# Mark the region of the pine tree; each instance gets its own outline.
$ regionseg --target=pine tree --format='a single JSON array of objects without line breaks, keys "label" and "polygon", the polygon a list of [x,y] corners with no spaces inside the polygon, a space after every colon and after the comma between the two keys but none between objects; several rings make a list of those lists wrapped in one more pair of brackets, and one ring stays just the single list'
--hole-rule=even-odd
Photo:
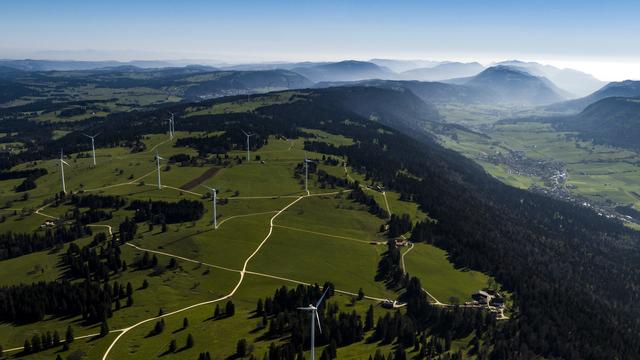
[{"label": "pine tree", "polygon": [[60,341],[60,336],[56,329],[53,334],[53,344],[51,345],[55,346],[59,345]]},{"label": "pine tree", "polygon": [[31,344],[29,340],[27,339],[26,338],[23,347],[23,352],[26,354],[30,354],[32,351]]},{"label": "pine tree", "polygon": [[189,325],[189,321],[187,317],[186,316],[183,320],[183,329],[186,329]]},{"label": "pine tree", "polygon": [[175,339],[172,339],[169,345],[169,352],[171,353],[175,353],[177,349],[177,344]]},{"label": "pine tree", "polygon": [[364,330],[367,331],[373,329],[374,325],[374,310],[372,305],[370,305],[366,313],[365,319]]},{"label": "pine tree", "polygon": [[186,341],[186,348],[192,348],[194,345],[194,340],[192,334],[189,334]]},{"label": "pine tree", "polygon": [[133,304],[133,300],[132,296],[129,296],[127,299],[127,307],[131,307]]},{"label": "pine tree", "polygon": [[109,331],[109,328],[106,320],[101,323],[100,332],[100,337],[104,337],[104,336],[108,335]]},{"label": "pine tree", "polygon": [[229,300],[226,304],[225,309],[225,315],[228,317],[233,316],[235,313],[235,306],[232,301]]},{"label": "pine tree", "polygon": [[248,346],[247,341],[245,338],[238,340],[236,348],[236,355],[240,357],[243,357],[247,355]]},{"label": "pine tree", "polygon": [[147,279],[144,279],[142,285],[142,289],[144,289],[148,288],[149,284]]},{"label": "pine tree", "polygon": [[214,312],[214,318],[219,318],[221,315],[221,310],[219,304],[216,304]]},{"label": "pine tree", "polygon": [[71,343],[74,341],[73,328],[72,330],[71,326],[68,326],[67,331],[66,329],[65,339],[66,343],[70,344]]}]

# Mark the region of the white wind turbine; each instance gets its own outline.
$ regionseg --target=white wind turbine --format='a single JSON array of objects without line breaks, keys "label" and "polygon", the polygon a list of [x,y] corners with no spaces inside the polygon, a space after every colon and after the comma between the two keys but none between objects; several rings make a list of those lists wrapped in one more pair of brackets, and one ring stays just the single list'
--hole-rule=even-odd
[{"label": "white wind turbine", "polygon": [[315,161],[308,159],[305,151],[304,167],[305,165],[305,190],[308,194],[308,164],[310,163],[314,163]]},{"label": "white wind turbine", "polygon": [[214,188],[209,187],[204,185],[200,185],[212,192],[212,201],[213,217],[212,222],[214,225],[214,229],[217,229],[217,212],[216,208],[217,204],[217,190]]},{"label": "white wind turbine", "polygon": [[61,150],[60,161],[61,178],[62,182],[62,189],[64,194],[66,194],[67,193],[66,188],[64,170],[64,166],[70,166],[63,158],[63,150]]},{"label": "white wind turbine", "polygon": [[170,139],[173,139],[173,134],[174,136],[173,129],[173,121],[174,121],[173,117],[173,113],[169,113],[171,114],[171,116],[168,120],[169,128],[169,133]]},{"label": "white wind turbine", "polygon": [[175,124],[174,113],[170,112],[169,113],[171,116],[169,120],[170,122],[170,131],[171,137],[172,139],[175,134]]},{"label": "white wind turbine", "polygon": [[93,162],[94,168],[96,165],[96,160],[95,147],[95,143],[94,139],[100,134],[98,133],[92,136],[86,134],[82,134],[85,136],[91,139],[92,148]]},{"label": "white wind turbine", "polygon": [[160,160],[165,160],[164,158],[160,157],[157,150],[156,151],[155,158],[157,166],[157,173],[158,189],[161,189],[161,178],[160,173],[161,175],[160,168]]},{"label": "white wind turbine", "polygon": [[256,134],[249,134],[243,130],[242,131],[245,135],[247,139],[246,138],[247,152],[247,161],[250,161],[250,137]]},{"label": "white wind turbine", "polygon": [[297,310],[311,311],[311,320],[310,327],[311,325],[310,334],[310,359],[315,360],[315,354],[314,350],[315,346],[315,324],[316,320],[320,333],[322,333],[319,316],[318,315],[318,308],[328,291],[330,287],[327,287],[321,297],[318,301],[315,306],[311,304],[306,307],[298,307]]}]

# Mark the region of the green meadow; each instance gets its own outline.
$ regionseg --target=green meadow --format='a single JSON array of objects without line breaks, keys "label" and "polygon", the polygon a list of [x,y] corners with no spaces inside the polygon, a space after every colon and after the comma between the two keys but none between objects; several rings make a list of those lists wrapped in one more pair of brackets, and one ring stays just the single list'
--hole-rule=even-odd
[{"label": "green meadow", "polygon": [[[270,343],[260,338],[263,333],[252,314],[257,299],[272,294],[279,286],[330,281],[340,290],[356,293],[361,288],[370,297],[396,299],[399,294],[375,280],[378,262],[386,249],[386,239],[379,228],[387,221],[370,214],[364,206],[349,199],[347,189],[321,188],[314,173],[309,178],[310,197],[305,193],[303,178],[294,178],[294,169],[306,156],[319,160],[324,154],[303,151],[304,139],[269,139],[268,145],[251,154],[253,161],[219,167],[209,173],[210,166],[197,167],[163,163],[161,167],[162,189],[158,189],[156,167],[153,157],[156,150],[165,158],[181,153],[195,154],[193,149],[175,147],[166,135],[150,135],[145,138],[146,151],[132,154],[125,148],[97,149],[97,166],[93,167],[90,158],[68,153],[65,174],[68,191],[121,196],[127,199],[176,201],[183,199],[202,201],[206,212],[200,220],[168,225],[166,231],[140,222],[136,238],[122,248],[122,259],[130,265],[127,270],[112,276],[111,280],[134,285],[133,305],[114,312],[108,323],[111,330],[123,329],[157,315],[160,308],[167,313],[226,296],[238,285],[246,261],[247,272],[231,298],[237,306],[236,316],[212,321],[214,303],[194,307],[166,318],[166,330],[160,335],[148,336],[156,320],[149,321],[126,332],[110,352],[109,359],[119,359],[134,355],[140,358],[195,358],[200,351],[210,351],[218,358],[227,358],[235,353],[235,339],[246,338],[254,347],[254,353],[262,355]],[[50,160],[18,165],[14,169],[47,168],[48,174],[38,179],[26,198],[12,190],[21,180],[0,181],[0,204],[4,204],[1,231],[36,231],[45,220],[64,216],[73,209],[67,205],[49,206],[55,192],[61,191],[59,161]],[[408,272],[421,278],[425,287],[443,301],[453,296],[463,299],[487,282],[485,275],[453,267],[442,250],[418,243],[406,259]],[[65,278],[65,269],[60,262],[68,244],[57,251],[42,251],[3,261],[0,271],[0,286]],[[98,333],[99,325],[85,325],[80,318],[50,318],[27,325],[0,324],[0,338],[5,349],[22,346],[24,339],[43,332],[56,330],[62,335],[69,324],[78,336]],[[104,338],[78,339],[64,356],[80,350],[88,358],[100,358],[118,333],[112,333]],[[428,217],[414,203],[400,200],[397,192],[385,192],[391,213],[409,214],[414,222]],[[393,347],[364,342],[339,349],[340,356],[349,359],[363,358],[379,349],[388,352]],[[374,300],[362,300],[352,306],[350,295],[338,295],[329,301],[337,301],[345,311],[351,306],[363,315],[370,303],[375,306],[376,317],[386,311]],[[156,253],[163,271],[139,270],[134,265],[144,251]],[[94,233],[107,230],[106,224],[114,228],[133,212],[124,208],[113,212],[113,219],[92,225]],[[204,196],[208,191],[199,184],[219,188],[218,229],[212,226],[211,200]],[[317,140],[339,145],[353,144],[352,139],[307,129]],[[338,166],[318,164],[319,168],[337,177],[347,177],[341,160]],[[179,352],[163,355],[172,338],[178,342]],[[387,208],[383,193],[369,190],[381,207]],[[49,350],[27,357],[35,359],[50,358],[56,351]],[[182,348],[188,333],[193,335],[196,344],[190,349]],[[363,181],[362,177],[347,166],[348,177]],[[165,268],[171,257],[177,258],[178,268]],[[182,187],[198,178],[202,182],[189,189]],[[90,242],[90,236],[75,241],[80,247]],[[183,317],[189,317],[190,328],[181,329]],[[229,155],[244,157],[245,151],[236,150]],[[140,288],[145,279],[150,283],[147,289]],[[177,132],[177,138],[188,134]]]}]

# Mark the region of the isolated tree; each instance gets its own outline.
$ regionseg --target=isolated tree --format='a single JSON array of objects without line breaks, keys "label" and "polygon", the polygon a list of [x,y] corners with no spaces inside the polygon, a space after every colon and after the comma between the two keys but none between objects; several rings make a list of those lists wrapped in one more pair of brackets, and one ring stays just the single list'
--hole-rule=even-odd
[{"label": "isolated tree", "polygon": [[192,348],[194,345],[194,340],[192,334],[188,334],[186,342],[186,348]]},{"label": "isolated tree", "polygon": [[133,304],[133,300],[132,296],[129,296],[127,299],[127,307],[131,307]]},{"label": "isolated tree", "polygon": [[158,316],[159,317],[163,315],[164,313],[162,308],[159,308],[158,313],[157,317]]},{"label": "isolated tree", "polygon": [[358,292],[358,300],[360,300],[364,299],[365,295],[363,290],[361,287]]},{"label": "isolated tree", "polygon": [[141,288],[144,289],[148,288],[149,284],[148,280],[146,279],[144,279],[142,284]]},{"label": "isolated tree", "polygon": [[229,300],[226,304],[225,307],[225,315],[228,316],[233,316],[235,313],[235,306],[232,301]]},{"label": "isolated tree", "polygon": [[172,339],[169,345],[169,352],[171,353],[175,353],[177,349],[177,343],[175,339]]},{"label": "isolated tree", "polygon": [[214,318],[219,318],[221,315],[221,310],[219,304],[216,304],[214,312]]},{"label": "isolated tree", "polygon": [[187,317],[186,316],[183,320],[183,329],[186,329],[189,325],[189,321]]},{"label": "isolated tree", "polygon": [[170,269],[174,269],[177,268],[177,261],[176,259],[172,257],[169,262],[168,266],[166,266]]},{"label": "isolated tree", "polygon": [[238,340],[236,347],[236,355],[239,357],[245,357],[247,354],[248,349],[248,345],[247,340],[243,338],[243,339]]}]

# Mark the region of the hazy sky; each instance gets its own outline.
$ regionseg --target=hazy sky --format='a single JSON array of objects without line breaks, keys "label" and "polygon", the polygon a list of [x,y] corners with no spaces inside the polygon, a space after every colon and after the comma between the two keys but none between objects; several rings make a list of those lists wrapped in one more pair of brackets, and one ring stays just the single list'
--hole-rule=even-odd
[{"label": "hazy sky", "polygon": [[173,1],[153,0],[65,1],[1,0],[0,8],[0,58],[113,59],[203,59],[232,62],[288,60],[325,60],[382,58],[479,61],[485,63],[514,58],[538,61],[587,71],[604,80],[640,79],[640,1],[567,1],[490,1],[334,0],[290,0]]}]

